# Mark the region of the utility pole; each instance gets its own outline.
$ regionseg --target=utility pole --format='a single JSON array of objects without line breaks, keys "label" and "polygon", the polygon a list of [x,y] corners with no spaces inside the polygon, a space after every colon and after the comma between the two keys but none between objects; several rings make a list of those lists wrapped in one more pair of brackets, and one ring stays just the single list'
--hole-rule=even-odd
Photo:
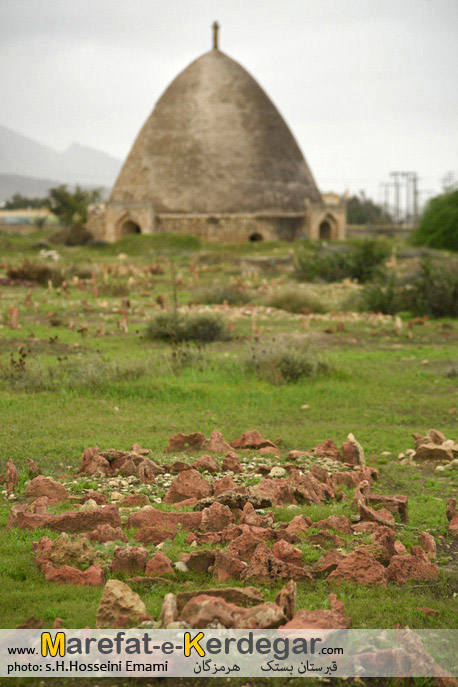
[{"label": "utility pole", "polygon": [[406,223],[410,219],[413,227],[416,226],[418,219],[418,175],[416,172],[408,171],[396,171],[389,174],[394,178],[395,192],[396,197],[395,222],[400,222],[400,184],[399,182],[400,178],[404,178],[406,186],[406,204],[405,219]]},{"label": "utility pole", "polygon": [[400,187],[399,180],[401,173],[399,172],[390,172],[390,176],[394,178],[395,198],[395,203],[394,220],[395,224],[398,224],[400,220],[399,212],[400,210]]}]

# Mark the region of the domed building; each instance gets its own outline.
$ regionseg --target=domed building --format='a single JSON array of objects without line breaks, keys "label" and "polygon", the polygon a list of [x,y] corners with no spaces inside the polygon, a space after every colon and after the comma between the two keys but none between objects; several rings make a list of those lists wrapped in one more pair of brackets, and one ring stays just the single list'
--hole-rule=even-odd
[{"label": "domed building", "polygon": [[299,237],[341,239],[345,237],[345,201],[336,195],[322,196],[294,136],[275,106],[260,86],[242,66],[221,51],[218,46],[218,24],[213,24],[213,49],[198,58],[179,74],[162,95],[137,137],[106,203],[91,210],[87,226],[97,238],[113,241],[129,233],[153,234],[157,232],[194,234],[211,241],[238,241],[270,239],[292,240]]}]

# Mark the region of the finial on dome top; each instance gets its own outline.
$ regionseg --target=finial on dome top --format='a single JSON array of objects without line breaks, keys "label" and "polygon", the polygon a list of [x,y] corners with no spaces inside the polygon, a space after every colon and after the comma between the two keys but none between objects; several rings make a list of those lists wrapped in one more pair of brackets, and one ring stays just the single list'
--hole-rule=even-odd
[{"label": "finial on dome top", "polygon": [[218,40],[218,34],[220,26],[217,21],[215,21],[212,26],[213,32],[213,47],[214,51],[219,49]]}]

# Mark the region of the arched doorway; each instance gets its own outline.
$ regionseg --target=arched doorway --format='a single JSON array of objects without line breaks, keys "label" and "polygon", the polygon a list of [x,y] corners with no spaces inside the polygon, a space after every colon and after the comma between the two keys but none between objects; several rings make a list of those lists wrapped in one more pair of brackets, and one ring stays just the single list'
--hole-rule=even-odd
[{"label": "arched doorway", "polygon": [[130,234],[140,234],[141,230],[140,226],[131,220],[126,220],[128,221],[124,222],[121,228],[121,234],[122,236]]},{"label": "arched doorway", "polygon": [[328,240],[332,238],[332,228],[330,223],[328,219],[324,219],[326,220],[322,221],[319,227],[319,238],[322,240]]},{"label": "arched doorway", "polygon": [[254,232],[249,236],[249,240],[252,242],[262,241],[263,239],[263,235],[258,232]]}]

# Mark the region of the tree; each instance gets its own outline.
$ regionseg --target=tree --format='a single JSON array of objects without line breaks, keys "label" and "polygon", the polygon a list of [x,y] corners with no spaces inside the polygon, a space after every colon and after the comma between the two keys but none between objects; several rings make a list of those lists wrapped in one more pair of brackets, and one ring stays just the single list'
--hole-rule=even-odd
[{"label": "tree", "polygon": [[424,245],[434,248],[458,251],[458,188],[439,195],[429,200],[424,211],[419,225],[412,237],[413,245]]},{"label": "tree", "polygon": [[350,197],[347,202],[347,223],[352,224],[362,225],[383,224],[392,223],[392,219],[389,214],[385,213],[382,207],[374,203],[371,199],[366,197],[364,191],[360,191],[359,195],[355,195]]},{"label": "tree", "polygon": [[42,208],[47,206],[47,198],[40,198],[36,197],[30,198],[19,193],[15,193],[10,199],[5,202],[4,209],[8,210],[25,209],[31,209]]},{"label": "tree", "polygon": [[46,203],[49,208],[62,224],[68,227],[85,224],[87,220],[87,211],[89,206],[100,201],[102,193],[102,189],[85,190],[77,184],[72,191],[64,184],[57,187],[50,189],[48,198]]}]

